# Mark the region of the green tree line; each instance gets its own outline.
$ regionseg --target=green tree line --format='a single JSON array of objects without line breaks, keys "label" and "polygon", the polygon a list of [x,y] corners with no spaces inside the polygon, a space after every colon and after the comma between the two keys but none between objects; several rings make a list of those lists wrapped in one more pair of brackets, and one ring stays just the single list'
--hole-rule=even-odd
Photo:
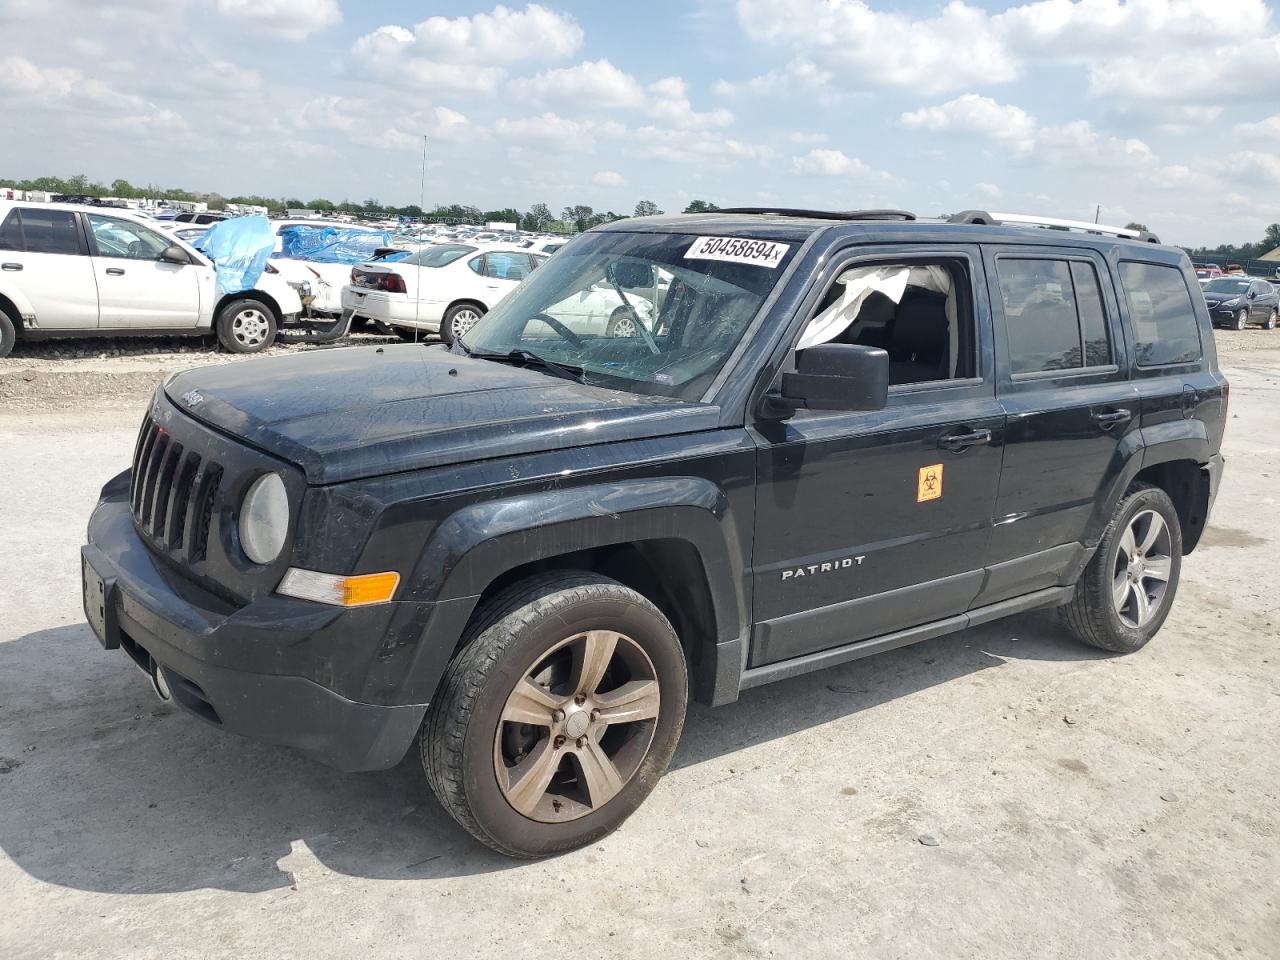
[{"label": "green tree line", "polygon": [[[567,205],[557,218],[546,203],[535,203],[523,214],[515,208],[484,210],[473,205],[457,204],[439,205],[429,211],[416,204],[400,206],[382,204],[375,197],[356,203],[347,199],[337,202],[324,198],[267,197],[252,195],[225,197],[217,193],[205,193],[153,185],[137,186],[120,178],[108,184],[94,182],[83,173],[65,179],[49,176],[26,180],[0,179],[0,188],[97,197],[204,202],[213,210],[225,209],[228,203],[264,206],[274,215],[289,209],[309,209],[323,212],[375,217],[395,216],[443,222],[481,224],[488,222],[516,223],[523,229],[537,232],[570,233],[580,232],[601,224],[623,219],[628,215],[611,211],[598,212],[588,205]],[[636,204],[632,216],[659,216],[663,212],[652,200],[641,200]],[[694,200],[684,209],[686,213],[709,212],[720,208],[706,200]]]}]

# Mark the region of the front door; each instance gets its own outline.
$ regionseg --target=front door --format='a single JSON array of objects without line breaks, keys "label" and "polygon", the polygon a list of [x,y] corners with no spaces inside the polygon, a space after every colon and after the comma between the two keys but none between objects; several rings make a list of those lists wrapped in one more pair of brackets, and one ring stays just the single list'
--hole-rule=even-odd
[{"label": "front door", "polygon": [[160,257],[173,241],[157,232],[127,220],[91,213],[86,215],[93,252],[93,268],[98,282],[101,328],[149,328],[159,330],[181,330],[197,327],[200,317],[200,294],[199,271],[208,269],[202,265],[168,263]]},{"label": "front door", "polygon": [[827,342],[852,342],[884,347],[891,355],[891,384],[888,408],[874,412],[801,411],[786,422],[757,421],[752,427],[757,440],[757,511],[753,574],[753,633],[750,666],[758,666],[862,640],[963,613],[981,588],[1001,467],[1004,415],[995,397],[990,317],[980,255],[973,246],[948,246],[866,251],[838,267],[796,344],[802,347]]}]

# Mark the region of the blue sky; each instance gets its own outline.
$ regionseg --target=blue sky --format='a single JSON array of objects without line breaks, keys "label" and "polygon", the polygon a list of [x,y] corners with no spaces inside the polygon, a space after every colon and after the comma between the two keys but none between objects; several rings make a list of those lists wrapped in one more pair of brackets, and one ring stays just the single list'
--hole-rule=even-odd
[{"label": "blue sky", "polygon": [[633,5],[548,0],[542,4],[371,0],[0,0],[0,177],[79,174],[220,191],[408,203],[418,200],[421,136],[431,142],[426,201],[486,207],[586,204],[627,214],[642,197],[675,211],[697,196],[721,203],[828,207],[895,206],[930,214],[974,207],[1089,219],[1099,203],[1104,222],[1142,221],[1171,241],[1191,244],[1252,241],[1280,216],[1280,19],[1263,0],[1041,0],[1025,3],[885,3],[878,0],[659,0]]}]

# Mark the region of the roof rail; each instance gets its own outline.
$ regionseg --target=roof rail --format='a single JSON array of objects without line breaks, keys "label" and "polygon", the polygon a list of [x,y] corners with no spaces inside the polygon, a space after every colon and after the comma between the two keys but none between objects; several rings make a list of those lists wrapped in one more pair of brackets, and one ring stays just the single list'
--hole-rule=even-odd
[{"label": "roof rail", "polygon": [[1008,213],[993,212],[991,216],[996,220],[1003,223],[1035,226],[1077,231],[1100,235],[1112,236],[1152,243],[1160,243],[1158,237],[1148,231],[1143,231],[1088,222]]},{"label": "roof rail", "polygon": [[918,218],[911,212],[892,209],[877,209],[842,211],[826,211],[803,209],[759,207],[739,207],[722,209],[714,212],[740,214],[758,214],[793,217],[850,221],[869,220],[892,220],[913,221]]},{"label": "roof rail", "polygon": [[1160,243],[1158,237],[1149,231],[1141,231],[1088,222],[1009,213],[991,213],[981,210],[967,210],[950,216],[946,222],[960,224],[993,225],[1002,223],[1043,227],[1069,231],[1073,230],[1099,235],[1113,236],[1136,240],[1140,242]]}]

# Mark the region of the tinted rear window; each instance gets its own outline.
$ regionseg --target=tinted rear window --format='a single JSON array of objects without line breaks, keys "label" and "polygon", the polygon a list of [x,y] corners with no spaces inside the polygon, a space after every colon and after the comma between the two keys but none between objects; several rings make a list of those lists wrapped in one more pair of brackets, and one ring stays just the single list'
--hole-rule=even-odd
[{"label": "tinted rear window", "polygon": [[12,209],[0,227],[0,250],[22,251],[24,247],[20,222],[20,215],[18,209]]},{"label": "tinted rear window", "polygon": [[1195,310],[1182,271],[1175,267],[1124,261],[1120,266],[1121,279],[1134,329],[1138,366],[1153,366],[1197,361],[1201,355],[1199,328]]},{"label": "tinted rear window", "polygon": [[60,210],[42,210],[35,208],[22,208],[21,221],[26,253],[76,254],[80,252],[78,227],[73,213]]}]

